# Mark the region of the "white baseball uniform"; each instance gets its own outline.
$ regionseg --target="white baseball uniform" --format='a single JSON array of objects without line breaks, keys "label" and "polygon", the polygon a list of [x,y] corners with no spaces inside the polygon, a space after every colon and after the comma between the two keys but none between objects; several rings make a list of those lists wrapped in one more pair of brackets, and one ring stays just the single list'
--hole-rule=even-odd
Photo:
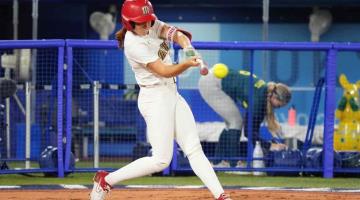
[{"label": "white baseball uniform", "polygon": [[150,174],[161,171],[168,167],[172,159],[174,140],[175,139],[188,158],[191,166],[195,173],[204,183],[216,198],[224,192],[210,163],[203,153],[196,127],[195,121],[192,113],[187,103],[178,92],[176,87],[175,78],[164,78],[154,73],[146,67],[148,63],[155,62],[160,57],[165,64],[173,64],[169,54],[169,48],[164,40],[159,38],[160,32],[164,23],[156,19],[154,25],[150,28],[148,36],[139,36],[130,31],[126,33],[124,44],[125,55],[135,74],[137,82],[141,87],[138,100],[138,107],[147,124],[147,138],[152,147],[152,156],[141,158],[118,170],[108,175],[105,179],[111,186],[118,182]]}]

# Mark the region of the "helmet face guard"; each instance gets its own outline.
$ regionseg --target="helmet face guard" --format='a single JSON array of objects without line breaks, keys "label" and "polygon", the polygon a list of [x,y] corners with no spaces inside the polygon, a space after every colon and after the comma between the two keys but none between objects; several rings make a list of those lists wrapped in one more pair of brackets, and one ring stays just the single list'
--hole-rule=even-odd
[{"label": "helmet face guard", "polygon": [[143,23],[149,21],[155,21],[157,18],[155,14],[151,3],[147,0],[125,0],[125,1],[122,6],[121,13],[121,22],[126,29],[126,30],[130,31],[134,28],[131,22],[139,23]]}]

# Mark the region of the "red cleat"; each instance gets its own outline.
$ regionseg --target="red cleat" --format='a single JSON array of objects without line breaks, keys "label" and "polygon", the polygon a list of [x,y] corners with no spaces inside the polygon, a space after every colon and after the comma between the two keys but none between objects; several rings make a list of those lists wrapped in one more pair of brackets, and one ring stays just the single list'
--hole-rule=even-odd
[{"label": "red cleat", "polygon": [[218,200],[232,200],[230,197],[230,195],[224,193],[222,194],[221,194],[219,198],[216,199]]},{"label": "red cleat", "polygon": [[98,171],[95,175],[93,179],[94,183],[93,188],[90,194],[90,200],[104,200],[107,193],[109,193],[112,188],[112,186],[107,183],[106,184],[105,178],[109,173],[110,172],[102,171]]}]

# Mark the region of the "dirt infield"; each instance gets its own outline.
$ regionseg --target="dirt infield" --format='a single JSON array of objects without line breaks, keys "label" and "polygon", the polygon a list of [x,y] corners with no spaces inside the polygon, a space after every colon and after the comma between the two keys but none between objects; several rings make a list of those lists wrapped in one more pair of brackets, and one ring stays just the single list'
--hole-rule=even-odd
[{"label": "dirt infield", "polygon": [[[288,200],[286,199],[296,200],[360,200],[360,193],[346,193],[324,192],[315,192],[281,191],[265,191],[243,190],[228,190],[234,200]],[[148,200],[208,200],[212,198],[209,192],[204,189],[114,189],[111,193],[108,199],[111,200],[119,199]],[[15,200],[84,200],[88,199],[88,194],[90,190],[0,190],[0,199]]]}]

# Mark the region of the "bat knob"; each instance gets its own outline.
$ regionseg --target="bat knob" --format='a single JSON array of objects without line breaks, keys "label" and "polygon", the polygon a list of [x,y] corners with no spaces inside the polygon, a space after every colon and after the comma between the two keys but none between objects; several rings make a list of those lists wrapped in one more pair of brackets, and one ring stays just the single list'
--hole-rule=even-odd
[{"label": "bat knob", "polygon": [[203,75],[207,75],[208,73],[208,68],[206,67],[201,67],[200,70],[200,74]]}]

